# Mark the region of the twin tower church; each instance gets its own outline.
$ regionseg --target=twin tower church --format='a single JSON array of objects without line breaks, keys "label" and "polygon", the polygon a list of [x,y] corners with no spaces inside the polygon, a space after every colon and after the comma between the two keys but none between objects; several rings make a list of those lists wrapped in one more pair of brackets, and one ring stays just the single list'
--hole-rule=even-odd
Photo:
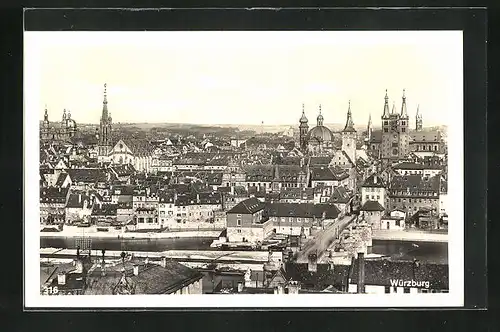
[{"label": "twin tower church", "polygon": [[[371,116],[370,114],[368,125],[364,139],[364,144],[370,154],[374,157],[389,161],[396,161],[406,158],[411,151],[415,150],[411,143],[416,143],[410,134],[410,124],[406,102],[405,89],[403,92],[401,108],[400,112],[396,112],[395,103],[390,112],[389,107],[389,99],[386,91],[383,113],[381,117],[382,123],[382,127],[381,131],[374,131],[372,127]],[[308,120],[305,113],[304,106],[302,104],[302,115],[299,121],[299,144],[302,152],[317,155],[335,153],[334,142],[334,136],[331,130],[324,125],[324,119],[321,109],[321,104],[319,107],[319,113],[316,126],[309,130]],[[342,142],[341,152],[353,165],[356,161],[356,151],[358,136],[353,121],[350,101],[347,113],[347,119],[344,127],[340,134]],[[417,108],[415,131],[422,131],[422,118]]]}]

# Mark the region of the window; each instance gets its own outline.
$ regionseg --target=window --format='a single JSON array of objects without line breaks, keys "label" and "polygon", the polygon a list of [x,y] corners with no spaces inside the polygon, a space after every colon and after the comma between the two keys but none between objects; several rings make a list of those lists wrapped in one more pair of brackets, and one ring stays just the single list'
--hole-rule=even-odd
[{"label": "window", "polygon": [[405,287],[403,292],[406,293],[410,293],[410,288],[406,287]]},{"label": "window", "polygon": [[387,133],[388,132],[388,128],[384,128],[384,132]]},{"label": "window", "polygon": [[397,149],[393,149],[392,153],[393,151],[393,155],[397,155],[398,154],[398,150]]},{"label": "window", "polygon": [[406,127],[405,129],[403,126],[402,131],[403,132],[405,132]]},{"label": "window", "polygon": [[388,125],[388,121],[384,121],[384,125]]},{"label": "window", "polygon": [[237,219],[237,226],[241,226],[241,219]]},{"label": "window", "polygon": [[367,195],[365,196],[366,200],[369,200],[369,195]]},{"label": "window", "polygon": [[390,292],[390,286],[385,286],[384,292],[385,294],[389,294]]},{"label": "window", "polygon": [[380,198],[380,195],[377,195],[377,200],[381,199]]}]

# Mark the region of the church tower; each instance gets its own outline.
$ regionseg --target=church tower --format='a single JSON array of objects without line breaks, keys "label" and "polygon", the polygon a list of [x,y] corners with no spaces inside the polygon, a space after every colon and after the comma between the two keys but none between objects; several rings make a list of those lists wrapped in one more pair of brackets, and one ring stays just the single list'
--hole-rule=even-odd
[{"label": "church tower", "polygon": [[405,89],[403,89],[402,102],[400,117],[399,122],[399,158],[402,159],[407,157],[409,153],[409,143],[410,139],[409,130],[409,117],[407,111],[406,98],[405,93]]},{"label": "church tower", "polygon": [[349,102],[346,124],[341,134],[342,140],[342,149],[349,157],[353,163],[356,163],[356,149],[357,133],[354,128],[354,124],[352,118],[351,110],[350,101]]},{"label": "church tower", "polygon": [[106,159],[106,158],[111,150],[111,128],[112,120],[110,115],[108,111],[107,103],[107,86],[108,85],[104,84],[104,93],[103,106],[102,113],[100,121],[99,134],[98,151],[98,155],[100,160]]},{"label": "church tower", "polygon": [[308,120],[305,114],[304,104],[302,104],[302,115],[300,119],[299,132],[299,138],[300,148],[303,153],[307,152],[307,147],[308,143],[307,140],[307,136],[309,128],[308,124]]},{"label": "church tower", "polygon": [[46,104],[45,106],[44,115],[44,119],[42,125],[41,131],[41,135],[43,140],[46,140],[50,138],[50,123],[48,117],[48,112]]},{"label": "church tower", "polygon": [[369,144],[370,140],[371,142],[373,129],[372,124],[371,113],[370,112],[369,117],[367,129],[367,141]]},{"label": "church tower", "polygon": [[416,123],[416,128],[415,126],[416,131],[421,131],[423,126],[422,116],[420,112],[419,111],[419,105],[417,106],[416,119],[415,117]]},{"label": "church tower", "polygon": [[409,152],[409,118],[407,112],[405,90],[403,90],[401,112],[397,114],[394,103],[391,113],[388,112],[388,102],[387,89],[386,92],[384,108],[384,112],[382,116],[382,132],[381,157],[385,163],[397,161],[406,157]]}]

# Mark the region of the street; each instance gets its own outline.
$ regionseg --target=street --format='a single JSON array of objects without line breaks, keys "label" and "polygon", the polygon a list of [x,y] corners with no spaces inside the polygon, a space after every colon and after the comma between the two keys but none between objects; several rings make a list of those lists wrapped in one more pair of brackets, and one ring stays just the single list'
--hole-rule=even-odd
[{"label": "street", "polygon": [[335,238],[335,233],[337,229],[339,233],[353,221],[356,217],[352,215],[350,216],[345,216],[333,223],[323,230],[322,230],[309,240],[299,252],[297,258],[297,263],[303,263],[308,262],[308,258],[309,254],[316,252],[319,259],[324,252],[328,248]]}]

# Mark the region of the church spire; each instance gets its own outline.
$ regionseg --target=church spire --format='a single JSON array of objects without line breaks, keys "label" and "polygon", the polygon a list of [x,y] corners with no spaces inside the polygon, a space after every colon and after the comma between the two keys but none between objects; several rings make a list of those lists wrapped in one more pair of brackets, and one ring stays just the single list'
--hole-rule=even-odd
[{"label": "church spire", "polygon": [[48,111],[47,106],[45,103],[44,117],[44,121],[46,122],[50,121],[48,119]]},{"label": "church spire", "polygon": [[417,105],[417,109],[415,121],[416,121],[416,128],[414,128],[418,131],[422,130],[422,124],[423,126],[422,120],[422,116],[420,112],[419,111],[419,105]]},{"label": "church spire", "polygon": [[388,101],[389,97],[388,99],[387,89],[385,90],[386,92],[385,96],[384,100],[385,99],[383,115],[382,117],[384,118],[388,118],[389,116],[389,110]]},{"label": "church spire", "polygon": [[308,120],[305,114],[305,106],[303,102],[302,105],[302,115],[299,122],[302,124],[307,124]]},{"label": "church spire", "polygon": [[407,118],[408,117],[407,110],[406,102],[405,89],[403,89],[402,102],[401,113],[401,117]]},{"label": "church spire", "polygon": [[344,132],[355,132],[353,120],[352,121],[351,106],[350,101],[349,99],[349,103],[347,115],[347,119],[345,127],[343,131]]},{"label": "church spire", "polygon": [[395,102],[393,102],[393,106],[391,112],[391,114],[395,114],[396,109],[395,104]]},{"label": "church spire", "polygon": [[108,116],[108,112],[107,103],[108,105],[107,96],[107,85],[105,82],[104,87],[104,91],[103,106],[102,117],[105,121],[106,120]]},{"label": "church spire", "polygon": [[319,114],[317,118],[317,126],[323,126],[323,121],[324,119],[322,115],[321,104],[319,106]]}]

